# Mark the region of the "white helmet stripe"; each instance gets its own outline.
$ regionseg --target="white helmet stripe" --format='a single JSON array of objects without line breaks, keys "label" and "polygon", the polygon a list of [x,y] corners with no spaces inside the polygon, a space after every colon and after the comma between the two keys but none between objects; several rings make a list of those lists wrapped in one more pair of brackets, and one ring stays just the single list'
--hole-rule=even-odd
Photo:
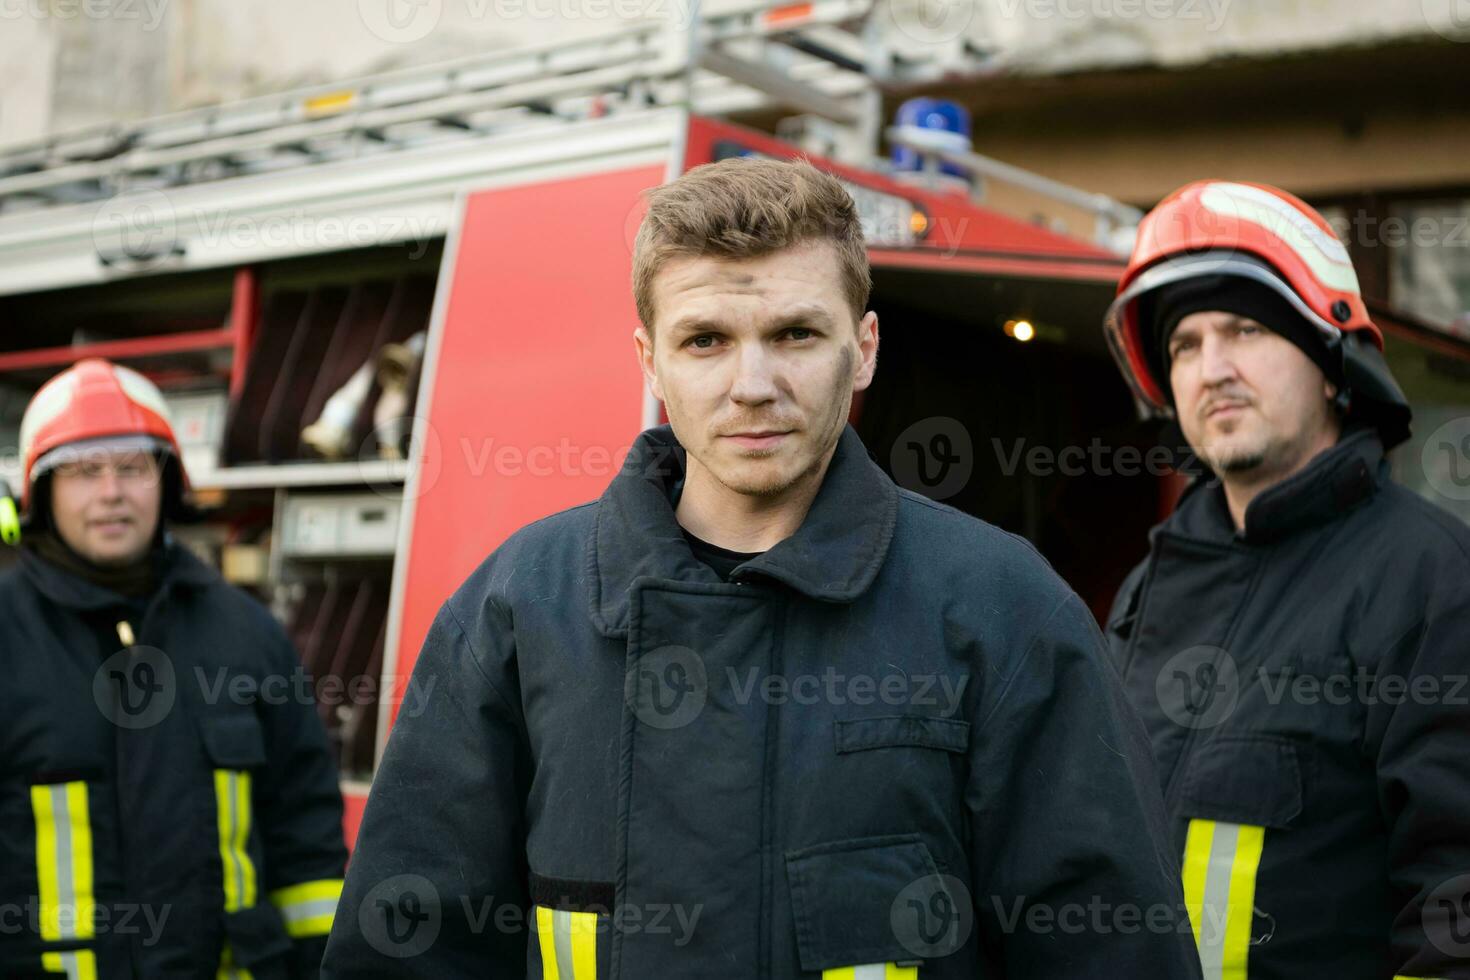
[{"label": "white helmet stripe", "polygon": [[138,404],[162,417],[172,430],[172,423],[167,406],[158,388],[144,376],[129,368],[119,365],[113,365],[112,369],[124,394]]},{"label": "white helmet stripe", "polygon": [[1337,238],[1326,232],[1290,203],[1264,190],[1239,183],[1218,182],[1208,185],[1201,193],[1200,202],[1210,211],[1223,216],[1256,224],[1280,240],[1298,256],[1324,285],[1334,290],[1360,294],[1360,287],[1347,250]]},{"label": "white helmet stripe", "polygon": [[37,433],[65,412],[71,403],[76,387],[74,375],[66,375],[42,387],[33,398],[23,416],[20,429],[19,446],[20,460],[24,467]]}]

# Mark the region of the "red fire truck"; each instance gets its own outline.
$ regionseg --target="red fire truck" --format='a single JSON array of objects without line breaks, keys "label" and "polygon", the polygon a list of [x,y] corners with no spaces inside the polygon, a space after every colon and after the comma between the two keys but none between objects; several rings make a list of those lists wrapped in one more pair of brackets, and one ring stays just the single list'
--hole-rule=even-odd
[{"label": "red fire truck", "polygon": [[[662,27],[483,57],[0,149],[0,425],[15,430],[28,396],[49,376],[84,355],[112,357],[147,373],[166,390],[206,522],[180,531],[233,581],[272,603],[297,642],[340,757],[351,839],[387,732],[400,706],[422,695],[408,681],[427,627],[441,602],[496,545],[525,523],[600,495],[640,429],[664,420],[634,358],[631,250],[645,191],[697,165],[733,154],[805,155],[846,182],[865,220],[883,340],[877,381],[854,405],[850,421],[894,480],[1030,537],[1099,613],[1177,488],[1107,356],[1099,324],[1119,274],[1133,209],[1034,177],[902,127],[886,134],[925,162],[901,174],[874,161],[885,97],[974,67],[962,39],[899,57],[883,44],[869,3],[828,1],[723,14],[674,35]],[[1410,340],[1463,359],[1461,347],[1388,323]]]}]

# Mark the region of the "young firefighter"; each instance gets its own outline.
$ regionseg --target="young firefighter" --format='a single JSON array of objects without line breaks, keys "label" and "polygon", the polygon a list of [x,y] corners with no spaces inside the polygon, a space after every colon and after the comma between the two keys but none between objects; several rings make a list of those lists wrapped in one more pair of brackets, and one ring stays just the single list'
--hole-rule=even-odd
[{"label": "young firefighter", "polygon": [[737,978],[1185,978],[1199,975],[1144,731],[1127,704],[1091,614],[1026,542],[893,484],[847,424],[853,394],[872,382],[878,345],[866,252],[854,203],[838,182],[807,164],[742,159],[698,167],[653,194],[635,246],[636,353],[671,422],[642,433],[602,498],[533,523],[504,542],[441,609],[414,672],[439,681],[426,712],[398,719],[372,790],[324,968],[330,977]]}]

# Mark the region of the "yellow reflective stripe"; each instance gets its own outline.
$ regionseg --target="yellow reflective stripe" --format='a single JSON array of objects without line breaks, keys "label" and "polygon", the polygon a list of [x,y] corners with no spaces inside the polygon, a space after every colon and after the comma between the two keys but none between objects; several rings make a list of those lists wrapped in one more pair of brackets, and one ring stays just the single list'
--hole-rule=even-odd
[{"label": "yellow reflective stripe", "polygon": [[222,949],[221,960],[216,976],[216,980],[254,980],[250,970],[233,966],[233,954],[230,946],[227,942]]},{"label": "yellow reflective stripe", "polygon": [[42,954],[42,965],[45,972],[65,975],[70,980],[97,980],[97,971],[95,953],[90,950],[74,950],[65,952],[47,952]]},{"label": "yellow reflective stripe", "polygon": [[1246,980],[1254,907],[1254,889],[1264,843],[1264,827],[1196,819],[1188,827],[1182,872],[1185,900],[1196,938],[1204,980]]},{"label": "yellow reflective stripe", "polygon": [[1226,980],[1247,980],[1246,963],[1250,945],[1256,879],[1264,843],[1264,827],[1241,825],[1238,832],[1235,853],[1230,872],[1228,912],[1222,961],[1222,977]]},{"label": "yellow reflective stripe", "polygon": [[918,974],[918,969],[917,965],[909,966],[900,966],[895,963],[885,964],[885,980],[917,980]]},{"label": "yellow reflective stripe", "polygon": [[543,980],[561,980],[557,967],[553,934],[553,910],[548,907],[539,905],[535,907],[537,929],[543,969]]},{"label": "yellow reflective stripe", "polygon": [[918,980],[918,967],[914,965],[901,966],[896,963],[890,962],[849,966],[827,969],[822,972],[822,980]]},{"label": "yellow reflective stripe", "polygon": [[542,959],[544,980],[596,980],[596,941],[598,914],[594,912],[581,912],[553,909],[546,906],[535,906],[538,941]]},{"label": "yellow reflective stripe", "polygon": [[855,974],[855,968],[851,966],[824,970],[822,974],[822,980],[854,980]]},{"label": "yellow reflective stripe", "polygon": [[255,868],[247,850],[251,819],[251,790],[250,775],[247,771],[214,770],[218,835],[223,876],[224,908],[227,913],[253,907],[257,901]]},{"label": "yellow reflective stripe", "polygon": [[325,935],[330,932],[339,898],[343,887],[343,879],[326,879],[301,883],[272,891],[269,896],[271,902],[279,911],[286,926],[288,934],[293,938]]},{"label": "yellow reflective stripe", "polygon": [[49,941],[93,938],[95,934],[95,902],[93,872],[93,847],[86,782],[74,781],[66,783],[32,785],[31,798],[36,830],[36,858],[41,939]]},{"label": "yellow reflective stripe", "polygon": [[1201,930],[1205,884],[1214,829],[1214,821],[1192,819],[1188,828],[1182,871],[1183,887],[1186,909],[1190,919],[1197,948],[1201,940]]},{"label": "yellow reflective stripe", "polygon": [[597,914],[593,912],[569,912],[570,924],[570,936],[575,980],[596,980],[596,946]]}]

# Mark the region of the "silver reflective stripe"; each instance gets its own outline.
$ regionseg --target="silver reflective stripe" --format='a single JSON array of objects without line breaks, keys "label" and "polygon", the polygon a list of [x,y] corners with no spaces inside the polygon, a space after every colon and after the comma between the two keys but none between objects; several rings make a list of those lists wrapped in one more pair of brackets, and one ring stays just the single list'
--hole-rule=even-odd
[{"label": "silver reflective stripe", "polygon": [[854,966],[854,980],[885,980],[886,974],[886,964],[879,963]]},{"label": "silver reflective stripe", "polygon": [[333,914],[338,906],[338,898],[325,898],[309,901],[299,902],[293,905],[280,907],[279,911],[284,921],[291,923]]},{"label": "silver reflective stripe", "polygon": [[[72,859],[72,816],[69,810],[67,784],[56,784],[48,787],[54,819],[56,846],[55,863],[57,870],[57,907],[62,911],[59,915],[59,939],[77,939],[77,925],[80,919],[75,890],[75,870]],[[75,954],[66,954],[70,958],[63,961],[73,964],[67,970],[75,969]],[[64,913],[70,909],[70,916]]]},{"label": "silver reflective stripe", "polygon": [[1240,827],[1236,824],[1219,822],[1215,824],[1213,839],[1206,872],[1199,950],[1205,980],[1222,980],[1225,945],[1225,929],[1228,918],[1231,874],[1238,843]]},{"label": "silver reflective stripe", "polygon": [[572,912],[564,910],[553,910],[553,934],[558,975],[565,980],[572,980],[575,976],[571,941],[572,921]]}]

